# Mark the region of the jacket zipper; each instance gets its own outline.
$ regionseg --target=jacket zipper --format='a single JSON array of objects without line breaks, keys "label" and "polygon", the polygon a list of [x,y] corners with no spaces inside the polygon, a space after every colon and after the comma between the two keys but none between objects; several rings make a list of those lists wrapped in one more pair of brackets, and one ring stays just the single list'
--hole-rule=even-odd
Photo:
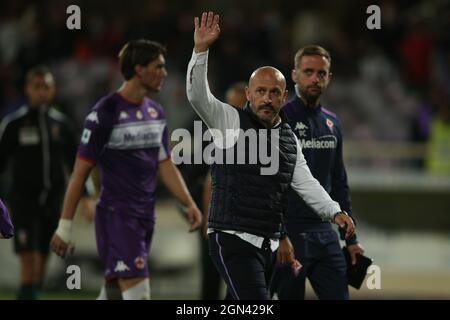
[{"label": "jacket zipper", "polygon": [[42,144],[43,166],[43,178],[44,188],[41,193],[39,201],[42,206],[47,200],[48,192],[51,187],[50,172],[50,160],[49,141],[48,130],[45,118],[46,111],[43,107],[40,112],[39,122],[40,132],[41,130]]}]

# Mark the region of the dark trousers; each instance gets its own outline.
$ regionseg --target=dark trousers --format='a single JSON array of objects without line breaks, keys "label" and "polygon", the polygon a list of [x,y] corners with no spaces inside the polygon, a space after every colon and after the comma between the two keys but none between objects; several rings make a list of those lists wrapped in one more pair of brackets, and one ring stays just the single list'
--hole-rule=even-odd
[{"label": "dark trousers", "polygon": [[341,249],[337,234],[333,231],[327,231],[325,232],[320,232],[289,234],[289,237],[294,247],[296,257],[302,265],[302,269],[297,277],[293,274],[290,267],[277,267],[272,280],[271,289],[272,293],[276,292],[280,300],[295,299],[305,299],[305,281],[307,277],[319,300],[344,300],[349,299],[346,272],[346,262]]},{"label": "dark trousers", "polygon": [[245,241],[234,235],[220,232],[209,233],[209,245],[211,257],[217,269],[227,285],[227,297],[236,300],[270,300],[269,283],[273,270],[275,259],[275,255],[270,248],[270,239],[265,240],[261,249]]},{"label": "dark trousers", "polygon": [[55,200],[51,199],[43,205],[39,204],[37,200],[31,199],[27,199],[24,194],[21,198],[18,196],[10,201],[12,218],[15,228],[14,247],[17,254],[35,251],[45,256],[49,254],[49,249],[50,241],[57,227],[59,219],[60,202],[58,202],[59,198]]},{"label": "dark trousers", "polygon": [[221,288],[223,285],[223,281],[214,264],[209,253],[209,249],[208,240],[204,239],[203,235],[199,233],[200,234],[201,248],[201,263],[202,261],[201,270],[201,300],[217,300],[221,299]]}]

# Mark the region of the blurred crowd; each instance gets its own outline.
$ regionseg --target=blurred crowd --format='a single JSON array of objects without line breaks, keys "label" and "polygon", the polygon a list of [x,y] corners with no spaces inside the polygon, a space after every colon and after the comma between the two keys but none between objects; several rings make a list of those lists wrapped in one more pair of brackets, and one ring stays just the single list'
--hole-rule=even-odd
[{"label": "blurred crowd", "polygon": [[[35,64],[47,64],[56,75],[58,108],[69,116],[81,128],[82,120],[99,97],[121,85],[121,78],[117,68],[117,53],[121,46],[130,39],[147,38],[159,41],[166,45],[168,50],[167,62],[169,75],[162,91],[156,99],[166,108],[170,128],[191,127],[194,116],[185,96],[185,73],[193,45],[193,17],[208,8],[221,14],[221,39],[212,49],[214,53],[210,60],[210,81],[213,93],[222,99],[228,86],[233,82],[248,79],[251,70],[263,65],[275,65],[287,76],[290,95],[294,93],[290,72],[293,66],[293,56],[300,46],[311,43],[319,44],[331,51],[333,80],[323,103],[340,116],[347,140],[364,142],[369,141],[427,142],[438,136],[438,156],[447,155],[450,162],[450,150],[440,150],[449,144],[450,104],[450,2],[442,0],[416,1],[304,1],[230,0],[206,1],[159,0],[145,1],[89,1],[45,0],[38,1],[17,0],[0,2],[0,117],[16,109],[24,103],[23,91],[24,73]],[[68,30],[66,26],[66,7],[76,3],[81,9],[81,30]],[[381,9],[381,30],[368,30],[366,7],[377,3]]]}]

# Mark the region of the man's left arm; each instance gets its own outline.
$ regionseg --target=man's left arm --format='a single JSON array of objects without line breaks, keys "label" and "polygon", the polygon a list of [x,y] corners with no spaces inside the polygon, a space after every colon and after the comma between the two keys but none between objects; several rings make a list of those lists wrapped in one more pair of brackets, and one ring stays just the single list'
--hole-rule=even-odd
[{"label": "man's left arm", "polygon": [[[63,138],[65,163],[70,174],[72,172],[74,167],[78,149],[79,139],[73,124],[67,117],[64,117],[63,130],[64,134]],[[97,169],[93,168],[90,175],[86,181],[80,201],[83,215],[89,221],[93,221],[95,213],[96,201],[95,196],[96,192],[92,177],[92,172]]]},{"label": "man's left arm", "polygon": [[302,152],[300,143],[294,133],[292,133],[296,141],[297,149],[297,158],[295,167],[290,186],[305,202],[314,211],[325,221],[329,221],[335,223],[345,230],[345,239],[351,237],[354,232],[354,223],[350,217],[342,211],[338,203],[332,199],[319,182],[312,175]]},{"label": "man's left arm", "polygon": [[[337,131],[338,135],[335,161],[332,173],[332,186],[330,194],[331,198],[339,203],[340,207],[352,217],[353,221],[355,221],[352,212],[350,189],[349,190],[347,175],[343,159],[343,140],[340,128],[338,126]],[[355,232],[349,239],[346,239],[346,244],[352,258],[352,262],[356,262],[355,254],[364,254],[364,248],[359,243]]]},{"label": "man's left arm", "polygon": [[162,180],[165,185],[169,190],[186,208],[186,214],[188,219],[191,224],[191,227],[190,231],[195,231],[201,227],[202,219],[201,214],[190,194],[183,178],[181,174],[170,158],[159,162],[158,169],[160,176]]}]

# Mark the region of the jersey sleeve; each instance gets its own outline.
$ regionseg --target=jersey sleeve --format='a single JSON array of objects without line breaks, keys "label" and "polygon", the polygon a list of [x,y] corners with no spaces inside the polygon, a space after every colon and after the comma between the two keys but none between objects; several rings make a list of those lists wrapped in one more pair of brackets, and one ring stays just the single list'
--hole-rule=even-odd
[{"label": "jersey sleeve", "polygon": [[86,117],[79,147],[77,156],[92,163],[96,163],[100,157],[109,140],[113,125],[111,112],[107,112],[104,108],[94,108]]},{"label": "jersey sleeve", "polygon": [[[337,153],[334,164],[332,172],[332,188],[330,194],[333,199],[338,202],[341,208],[348,213],[353,220],[356,226],[355,218],[352,212],[350,189],[348,183],[347,174],[343,158],[343,138],[340,124],[337,120],[338,130],[338,140]],[[350,238],[346,240],[346,245],[351,245],[357,243],[358,241],[356,233],[354,233]]]},{"label": "jersey sleeve", "polygon": [[331,197],[335,200],[340,204],[341,208],[351,215],[352,211],[351,203],[350,192],[347,179],[347,175],[346,170],[343,159],[343,145],[342,136],[340,132],[339,132],[337,149],[336,154],[335,162],[333,166],[332,175],[332,188],[330,193]]}]

